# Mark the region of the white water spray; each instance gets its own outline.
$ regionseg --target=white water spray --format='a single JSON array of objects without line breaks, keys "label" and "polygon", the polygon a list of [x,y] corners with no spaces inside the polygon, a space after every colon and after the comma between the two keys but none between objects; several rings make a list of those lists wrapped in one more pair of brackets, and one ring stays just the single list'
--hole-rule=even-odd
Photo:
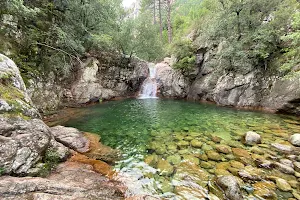
[{"label": "white water spray", "polygon": [[139,97],[140,99],[153,98],[159,98],[156,96],[157,90],[156,73],[156,66],[153,64],[149,64],[148,66],[149,70],[149,74],[147,78],[143,83],[140,93]]}]

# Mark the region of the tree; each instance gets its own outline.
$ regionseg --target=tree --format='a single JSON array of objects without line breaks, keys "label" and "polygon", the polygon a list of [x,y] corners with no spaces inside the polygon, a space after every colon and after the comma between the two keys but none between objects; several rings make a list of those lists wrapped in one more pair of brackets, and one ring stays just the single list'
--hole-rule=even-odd
[{"label": "tree", "polygon": [[172,6],[172,1],[170,0],[166,0],[167,15],[167,19],[168,33],[168,42],[171,43],[172,41],[172,29],[171,14],[172,8],[171,4]]}]

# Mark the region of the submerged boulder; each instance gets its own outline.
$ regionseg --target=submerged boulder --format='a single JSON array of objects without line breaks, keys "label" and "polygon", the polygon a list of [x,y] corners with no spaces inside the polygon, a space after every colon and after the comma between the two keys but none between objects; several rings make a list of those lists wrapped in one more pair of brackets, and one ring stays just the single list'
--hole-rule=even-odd
[{"label": "submerged boulder", "polygon": [[216,181],[217,185],[224,191],[226,197],[231,200],[242,200],[243,198],[240,188],[240,187],[235,177],[230,175],[226,176],[223,176],[219,177]]}]

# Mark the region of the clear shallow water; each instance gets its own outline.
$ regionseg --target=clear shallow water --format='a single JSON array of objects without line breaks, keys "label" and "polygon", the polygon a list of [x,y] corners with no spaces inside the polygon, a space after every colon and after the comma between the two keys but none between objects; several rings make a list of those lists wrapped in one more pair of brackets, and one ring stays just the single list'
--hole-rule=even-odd
[{"label": "clear shallow water", "polygon": [[[171,199],[203,199],[214,193],[220,196],[218,192],[210,192],[215,189],[211,183],[217,175],[229,173],[236,175],[231,165],[221,164],[235,161],[254,168],[249,170],[258,169],[253,162],[245,163],[246,161],[232,154],[231,148],[238,148],[248,151],[251,156],[263,156],[266,160],[270,154],[279,158],[285,158],[280,153],[270,150],[270,144],[275,142],[284,143],[288,138],[290,134],[300,131],[297,120],[290,117],[257,112],[242,111],[228,108],[218,107],[214,105],[172,100],[152,99],[128,99],[128,100],[108,102],[90,107],[84,108],[88,115],[69,121],[63,125],[75,127],[83,131],[100,134],[102,143],[121,150],[123,154],[122,160],[117,163],[115,167],[123,176],[122,181],[129,181],[132,194],[148,193]],[[255,131],[263,137],[262,145],[253,147],[243,145],[240,141],[241,136],[248,131]],[[266,174],[271,175],[275,174],[284,179],[297,179],[288,175],[282,174],[274,169],[270,170],[260,169],[259,176],[265,178]],[[255,189],[255,182],[241,179],[239,184],[253,192],[242,191],[245,196],[252,196]],[[293,194],[275,189],[270,192],[279,199],[284,199]],[[217,153],[216,147],[221,144],[229,147],[230,153]],[[215,158],[206,158],[210,154],[214,154]]]}]

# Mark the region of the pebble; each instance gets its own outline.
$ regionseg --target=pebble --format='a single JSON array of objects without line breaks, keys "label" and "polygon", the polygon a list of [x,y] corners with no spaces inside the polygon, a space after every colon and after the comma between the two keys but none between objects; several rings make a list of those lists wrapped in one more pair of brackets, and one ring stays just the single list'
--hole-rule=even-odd
[{"label": "pebble", "polygon": [[286,191],[292,191],[292,188],[286,180],[279,178],[277,178],[276,181],[276,185],[280,190],[288,192]]}]

